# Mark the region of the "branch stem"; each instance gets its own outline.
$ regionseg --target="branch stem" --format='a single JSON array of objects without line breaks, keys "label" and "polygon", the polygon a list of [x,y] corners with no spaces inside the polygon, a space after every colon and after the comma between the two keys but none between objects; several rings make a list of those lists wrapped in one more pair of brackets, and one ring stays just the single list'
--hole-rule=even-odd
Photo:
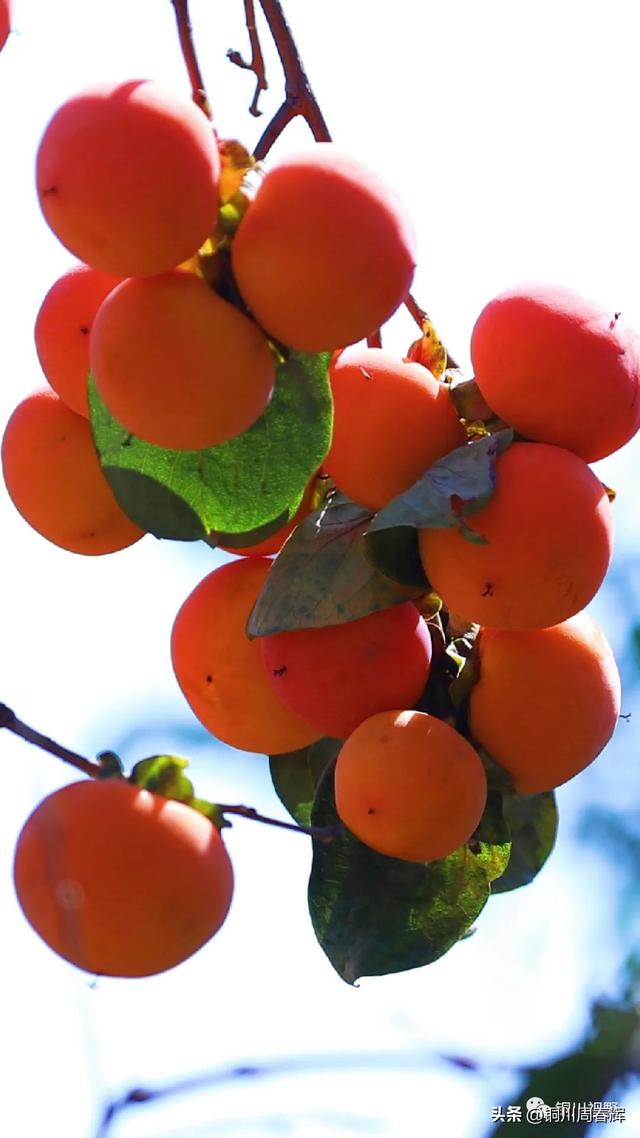
[{"label": "branch stem", "polygon": [[32,728],[18,719],[14,712],[4,704],[0,704],[0,728],[4,728],[26,741],[59,758],[90,777],[96,778],[104,773],[104,768],[98,763],[92,761],[72,751]]},{"label": "branch stem", "polygon": [[189,0],[171,0],[175,13],[180,46],[191,85],[193,102],[200,108],[210,121],[214,120],[206,92],[203,78],[196,53],[191,22],[189,12]]},{"label": "branch stem", "polygon": [[254,152],[258,162],[265,157],[277,139],[291,120],[299,115],[305,119],[313,136],[316,141],[331,141],[331,135],[305,71],[292,33],[284,13],[280,0],[260,0],[260,4],[279,55],[285,78],[285,99],[260,138]]},{"label": "branch stem", "polygon": [[256,86],[253,99],[249,109],[251,115],[258,117],[262,113],[258,106],[260,94],[268,89],[265,65],[255,19],[255,13],[254,0],[244,0],[245,14],[245,21],[248,33],[251,52],[251,59],[247,63],[239,51],[229,50],[226,55],[232,63],[242,69],[249,70],[253,73],[256,79]]},{"label": "branch stem", "polygon": [[306,826],[291,822],[275,819],[261,814],[253,808],[242,805],[228,805],[216,803],[218,808],[222,814],[231,814],[247,818],[258,822],[304,834],[321,841],[326,841],[330,840],[342,831],[343,826],[327,827]]},{"label": "branch stem", "polygon": [[[4,728],[19,737],[73,766],[84,774],[95,779],[105,775],[105,765],[88,759],[70,750],[21,721],[9,707],[0,702],[0,729]],[[342,830],[342,826],[332,827],[321,827],[305,826],[265,816],[253,808],[242,805],[225,805],[215,803],[221,814],[230,814],[244,817],[258,822],[304,834],[321,841],[329,840]]]}]

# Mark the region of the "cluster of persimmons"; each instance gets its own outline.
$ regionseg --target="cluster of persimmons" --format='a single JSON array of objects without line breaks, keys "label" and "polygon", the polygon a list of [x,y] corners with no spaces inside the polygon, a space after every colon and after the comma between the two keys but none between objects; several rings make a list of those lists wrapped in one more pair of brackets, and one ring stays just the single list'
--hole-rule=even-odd
[{"label": "cluster of persimmons", "polygon": [[[264,174],[254,194],[240,190],[238,220],[228,245],[235,295],[223,296],[197,268],[197,255],[220,225],[221,161],[216,138],[202,111],[145,81],[93,88],[62,105],[44,133],[37,160],[37,191],[49,227],[80,262],[53,285],[36,317],[37,352],[50,387],[24,399],[8,422],[1,447],[5,482],[15,506],[37,531],[66,550],[94,555],[123,549],[143,535],[118,504],[99,465],[89,419],[88,372],[108,409],[130,434],[175,452],[208,448],[240,435],[261,416],[271,397],[277,363],[291,350],[332,353],[329,374],[334,407],[333,435],[322,469],[343,495],[376,514],[452,451],[475,445],[451,387],[421,363],[362,343],[382,326],[408,295],[416,260],[413,232],[394,195],[373,173],[328,143],[283,159]],[[477,387],[495,417],[515,430],[515,440],[495,460],[495,491],[461,526],[420,528],[417,541],[426,579],[457,627],[474,628],[478,674],[462,725],[415,708],[431,678],[432,637],[419,603],[407,600],[343,623],[248,638],[246,624],[283,542],[314,506],[312,484],[289,525],[210,573],[186,599],[175,620],[170,651],[178,683],[195,714],[218,739],[242,750],[273,755],[301,750],[323,736],[343,741],[335,767],[335,804],[342,823],[361,841],[385,856],[421,862],[444,858],[471,839],[486,809],[487,783],[482,750],[503,768],[515,794],[549,791],[579,773],[599,754],[614,730],[620,707],[620,680],[611,649],[585,609],[604,580],[612,553],[610,496],[588,464],[627,443],[640,426],[640,351],[620,320],[561,288],[525,287],[500,295],[483,309],[473,331],[471,351]],[[142,976],[173,966],[205,943],[224,921],[234,888],[230,862],[216,826],[197,810],[119,779],[77,782],[51,795],[30,815],[18,842],[14,874],[18,896],[28,920],[52,948],[82,968],[111,975]]]}]

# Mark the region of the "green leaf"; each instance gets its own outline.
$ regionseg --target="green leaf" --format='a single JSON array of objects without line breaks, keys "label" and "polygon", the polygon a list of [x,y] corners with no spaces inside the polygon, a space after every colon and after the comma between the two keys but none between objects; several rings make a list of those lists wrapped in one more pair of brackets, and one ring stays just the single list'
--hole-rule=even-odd
[{"label": "green leaf", "polygon": [[199,798],[194,795],[194,786],[184,772],[190,761],[181,757],[166,755],[157,755],[140,761],[134,765],[128,779],[134,785],[166,798],[185,803],[206,817],[219,829],[232,825],[224,816],[218,805]]},{"label": "green leaf", "polygon": [[[342,835],[325,842],[313,841],[313,859],[308,896],[310,913],[316,937],[335,970],[350,985],[362,976],[383,975],[425,965],[439,958],[465,935],[489,897],[489,882],[481,860],[466,845],[445,859],[426,863],[414,863],[379,855],[344,830]],[[333,794],[333,772],[328,770],[319,785],[311,816],[313,826],[335,826],[338,821]]]},{"label": "green leaf", "polygon": [[327,372],[328,354],[293,353],[286,362],[278,366],[273,396],[263,415],[244,434],[210,449],[191,451],[169,450],[146,443],[127,432],[112,416],[100,398],[91,378],[89,385],[92,430],[101,465],[119,503],[132,520],[154,536],[182,540],[198,540],[213,531],[244,534],[273,521],[283,513],[297,509],[308,481],[323,461],[330,443],[332,426],[332,401]]},{"label": "green leaf", "polygon": [[184,802],[193,799],[194,789],[190,779],[183,773],[189,764],[188,760],[180,757],[167,755],[157,755],[140,761],[134,765],[129,776],[129,781],[139,787],[169,798]]},{"label": "green leaf", "polygon": [[511,857],[506,871],[493,886],[493,892],[498,893],[510,891],[530,883],[541,869],[552,851],[557,833],[558,815],[554,792],[546,792],[532,795],[505,795],[503,803],[504,817],[510,831],[512,843]]},{"label": "green leaf", "polygon": [[401,526],[396,528],[366,533],[363,540],[365,555],[374,567],[396,582],[417,588],[424,593],[428,592],[430,586],[427,580],[419,553],[418,536],[415,527]]},{"label": "green leaf", "polygon": [[282,803],[294,819],[301,825],[310,825],[312,805],[317,786],[329,763],[335,759],[342,743],[330,738],[323,738],[306,747],[293,752],[271,756],[269,760],[270,771],[275,791]]},{"label": "green leaf", "polygon": [[373,566],[366,555],[362,539],[371,519],[371,513],[336,494],[329,504],[305,519],[292,535],[274,563],[248,622],[249,636],[262,636],[285,630],[320,627],[347,622],[420,595],[423,589],[393,581]]},{"label": "green leaf", "polygon": [[284,511],[277,517],[271,521],[250,531],[239,533],[212,532],[207,537],[207,543],[214,547],[221,546],[230,549],[247,548],[262,542],[270,537],[287,524],[295,510],[293,507]]},{"label": "green leaf", "polygon": [[[454,450],[430,467],[420,479],[378,513],[370,526],[369,533],[401,526],[411,526],[417,528],[448,528],[460,525],[460,518],[473,514],[489,500],[495,485],[495,458],[512,442],[513,432],[508,429],[466,444]],[[470,530],[475,541],[482,537],[472,527],[465,526],[467,538]]]},{"label": "green leaf", "polygon": [[483,816],[470,844],[483,868],[488,880],[492,882],[504,874],[510,861],[511,849],[511,837],[509,827],[504,817],[504,804],[502,795],[498,792],[490,789],[487,798],[487,802]]}]

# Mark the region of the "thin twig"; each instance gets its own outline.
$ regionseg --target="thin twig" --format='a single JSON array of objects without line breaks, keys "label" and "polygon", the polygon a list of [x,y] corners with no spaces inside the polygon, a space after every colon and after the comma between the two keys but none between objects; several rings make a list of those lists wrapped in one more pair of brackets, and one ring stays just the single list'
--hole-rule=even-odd
[{"label": "thin twig", "polygon": [[189,12],[189,0],[171,0],[175,13],[180,45],[191,85],[193,102],[202,110],[209,120],[214,120],[206,92],[196,53]]},{"label": "thin twig", "polygon": [[463,1056],[441,1054],[430,1050],[390,1051],[369,1051],[284,1057],[254,1064],[237,1065],[179,1079],[160,1086],[134,1088],[120,1098],[109,1103],[105,1109],[95,1138],[106,1138],[115,1119],[131,1106],[154,1102],[173,1096],[187,1094],[241,1080],[256,1080],[302,1074],[350,1070],[413,1070],[423,1074],[429,1066],[445,1064],[467,1072],[481,1074],[488,1072],[514,1072],[518,1069],[498,1063],[482,1062]]},{"label": "thin twig", "polygon": [[216,804],[222,814],[232,814],[277,827],[305,834],[320,841],[329,841],[343,831],[342,825],[323,827],[306,826],[299,824],[276,819],[261,814],[253,808],[242,805],[234,805]]},{"label": "thin twig", "polygon": [[90,777],[97,778],[104,774],[104,767],[72,751],[30,727],[17,718],[14,712],[4,704],[0,704],[0,728],[4,728],[28,742],[61,759]]},{"label": "thin twig", "polygon": [[260,94],[268,89],[265,65],[255,19],[254,0],[244,0],[246,28],[248,32],[251,51],[251,59],[247,63],[239,51],[231,49],[227,52],[227,58],[235,65],[243,69],[252,71],[256,79],[256,89],[249,110],[254,117],[259,117],[262,113],[258,106]]},{"label": "thin twig", "polygon": [[[93,778],[104,777],[107,769],[106,761],[102,763],[92,761],[72,751],[32,728],[18,719],[14,712],[4,704],[0,703],[0,729],[4,728],[28,742],[72,765],[81,772]],[[225,805],[215,803],[218,812],[241,816],[258,822],[304,834],[321,841],[328,841],[343,831],[343,826],[324,827],[304,826],[263,815],[253,808],[242,805]],[[104,759],[114,758],[111,752],[103,752]]]},{"label": "thin twig", "polygon": [[411,294],[408,295],[405,301],[405,305],[409,313],[422,332],[422,327],[425,321],[429,319],[428,314],[417,302]]}]

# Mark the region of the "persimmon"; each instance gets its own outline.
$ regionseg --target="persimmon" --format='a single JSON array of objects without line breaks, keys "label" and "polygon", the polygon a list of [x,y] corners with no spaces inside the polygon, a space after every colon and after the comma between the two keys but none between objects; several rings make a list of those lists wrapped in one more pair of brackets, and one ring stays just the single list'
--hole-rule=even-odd
[{"label": "persimmon", "polygon": [[122,511],[100,467],[87,419],[73,412],[52,390],[34,392],[20,403],[8,421],[2,441],[2,462],[5,484],[12,501],[25,520],[45,538],[64,549],[77,553],[93,555],[111,553],[131,545],[143,536],[143,532]]},{"label": "persimmon", "polygon": [[92,973],[121,977],[140,977],[158,974],[181,963],[205,944],[223,925],[233,896],[233,870],[218,829],[208,819],[184,803],[166,799],[119,779],[71,783],[45,798],[27,820],[19,836],[15,853],[14,880],[18,899],[27,920],[52,950],[78,967]]},{"label": "persimmon", "polygon": [[35,344],[40,364],[51,387],[71,409],[87,418],[89,414],[87,383],[90,365],[89,356],[89,337],[97,311],[110,292],[121,282],[121,278],[79,264],[62,275],[49,289],[38,312],[35,325]]},{"label": "persimmon", "polygon": [[595,594],[605,577],[612,555],[612,516],[606,490],[583,460],[566,449],[541,443],[517,442],[496,459],[496,489],[486,505],[468,519],[469,525],[486,544],[469,541],[458,528],[421,529],[419,539],[422,561],[430,583],[450,610],[463,619],[493,628],[518,630],[559,624],[585,607]]},{"label": "persimmon", "polygon": [[409,707],[418,700],[428,679],[431,657],[431,642],[427,625],[414,604],[408,601],[372,613],[362,618],[337,625],[276,633],[261,639],[263,659],[269,680],[284,703],[322,734],[340,739],[345,738],[364,720],[379,711],[400,706]]},{"label": "persimmon", "polygon": [[385,710],[364,721],[348,738],[339,752],[335,770],[335,798],[338,815],[349,830],[365,844],[385,855],[410,861],[429,861],[445,857],[469,840],[479,823],[486,803],[487,785],[483,765],[473,746],[449,724],[427,713],[408,710]]},{"label": "persimmon", "polygon": [[239,289],[252,314],[271,336],[294,349],[313,351],[336,349],[363,338],[383,324],[403,301],[411,285],[416,259],[414,234],[397,198],[375,173],[330,143],[319,143],[313,149],[284,157],[267,172],[237,231],[232,244],[232,264]]},{"label": "persimmon", "polygon": [[281,753],[301,748],[319,737],[319,732],[313,729],[283,703],[273,689],[264,669],[259,641],[247,638],[246,623],[272,563],[268,558],[249,558],[231,562],[214,570],[203,579],[187,598],[176,616],[171,636],[171,656],[177,681],[190,707],[203,725],[219,739],[239,749],[252,752]]},{"label": "persimmon", "polygon": [[37,190],[44,216],[56,236],[75,256],[92,267],[122,277],[155,275],[170,269],[193,256],[215,227],[218,209],[219,156],[210,122],[194,104],[144,80],[97,85],[74,96],[59,108],[47,126],[38,151],[36,169]]},{"label": "persimmon", "polygon": [[437,460],[466,441],[466,434],[456,412],[449,387],[435,379],[427,369],[419,364],[398,359],[389,351],[352,345],[333,358],[329,371],[334,404],[334,420],[331,446],[323,465],[341,491],[359,504],[377,511],[410,486]]},{"label": "persimmon", "polygon": [[625,327],[620,315],[604,309],[567,289],[542,285],[527,285],[504,292],[488,303],[479,316],[472,332],[471,353],[476,381],[485,400],[495,412],[528,439],[564,446],[589,462],[603,458],[623,446],[640,428],[640,340]]},{"label": "persimmon", "polygon": [[517,793],[533,793],[554,789],[584,769],[598,756],[612,735],[620,713],[621,683],[614,655],[602,631],[587,613],[581,612],[564,622],[548,628],[525,631],[481,630],[478,640],[480,676],[472,690],[469,705],[469,727],[475,738],[511,776]]},{"label": "persimmon", "polygon": [[4,46],[11,30],[12,6],[12,0],[0,0],[0,51]]},{"label": "persimmon", "polygon": [[99,393],[116,419],[135,435],[158,446],[176,449],[200,449],[216,445],[242,433],[262,414],[271,395],[275,377],[275,358],[266,339],[254,322],[214,292],[203,279],[192,273],[178,269],[155,277],[126,279],[105,299],[96,316],[90,340],[91,368]]}]

